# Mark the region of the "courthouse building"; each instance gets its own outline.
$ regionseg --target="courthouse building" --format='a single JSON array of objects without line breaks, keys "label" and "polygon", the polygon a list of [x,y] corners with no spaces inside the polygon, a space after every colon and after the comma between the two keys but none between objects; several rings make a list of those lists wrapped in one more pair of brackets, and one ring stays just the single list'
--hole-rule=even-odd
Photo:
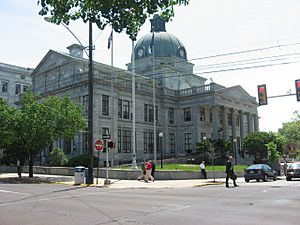
[{"label": "courthouse building", "polygon": [[[216,139],[220,138],[234,142],[239,152],[242,140],[249,133],[258,131],[259,127],[256,100],[245,91],[241,86],[225,87],[213,82],[206,84],[206,79],[193,74],[193,64],[187,60],[187,50],[179,39],[170,33],[166,32],[165,23],[159,16],[155,16],[151,21],[151,31],[137,41],[134,49],[135,63],[135,124],[136,156],[138,161],[146,158],[153,159],[155,138],[157,145],[157,158],[163,157],[167,158],[196,152],[195,144],[205,137]],[[133,103],[132,94],[132,62],[127,64],[127,71],[97,62],[93,62],[94,85],[93,120],[93,133],[94,139],[101,139],[102,135],[108,132],[116,143],[116,147],[110,154],[110,159],[116,164],[120,162],[130,162],[132,158]],[[84,58],[82,46],[75,44],[68,47],[69,54],[50,50],[45,56],[32,73],[32,88],[34,92],[44,96],[68,96],[74,101],[83,106],[86,117],[88,112],[88,60]],[[52,148],[56,146],[61,147],[70,157],[87,153],[87,137],[86,132],[81,132],[72,141],[60,140],[53,144]],[[155,134],[154,133],[154,117],[156,117]],[[163,133],[163,137],[159,140],[159,132]],[[155,108],[153,102],[153,92],[155,97]],[[105,154],[101,154],[101,159],[105,159]],[[155,82],[155,89],[153,89],[153,78]],[[48,155],[47,149],[43,154]]]}]

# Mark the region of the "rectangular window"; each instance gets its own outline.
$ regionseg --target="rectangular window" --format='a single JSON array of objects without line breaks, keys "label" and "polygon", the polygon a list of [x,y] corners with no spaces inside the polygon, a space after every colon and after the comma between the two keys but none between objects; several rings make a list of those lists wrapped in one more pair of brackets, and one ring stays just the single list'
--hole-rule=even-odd
[{"label": "rectangular window", "polygon": [[103,127],[102,130],[102,134],[109,134],[109,128]]},{"label": "rectangular window", "polygon": [[8,91],[8,82],[4,81],[2,81],[1,84],[1,90],[3,93],[7,93]]},{"label": "rectangular window", "polygon": [[26,90],[30,87],[27,85],[23,85],[23,93],[27,91]]},{"label": "rectangular window", "polygon": [[184,144],[185,152],[187,153],[191,153],[192,151],[192,134],[190,133],[185,133],[184,136]]},{"label": "rectangular window", "polygon": [[88,114],[88,95],[84,95],[86,96],[82,96],[82,99],[83,111],[85,118]]},{"label": "rectangular window", "polygon": [[154,153],[154,136],[153,132],[148,132],[148,153],[152,153],[150,154]]},{"label": "rectangular window", "polygon": [[170,124],[174,124],[174,108],[169,108],[169,122]]},{"label": "rectangular window", "polygon": [[[145,104],[144,105],[144,121],[147,122],[153,122],[154,120],[154,114],[153,105]],[[155,109],[156,109],[155,111],[156,121],[158,121],[158,108],[156,105]]]},{"label": "rectangular window", "polygon": [[204,107],[200,107],[200,121],[206,122],[204,121],[206,121],[205,114],[205,108]]},{"label": "rectangular window", "polygon": [[185,122],[190,121],[191,121],[191,109],[192,108],[188,107],[183,109],[184,111],[184,120]]},{"label": "rectangular window", "polygon": [[121,101],[123,102],[123,106],[122,104],[123,110],[123,119],[129,119],[130,114],[129,109],[129,102],[130,101],[126,100]]},{"label": "rectangular window", "polygon": [[107,116],[109,115],[109,96],[105,95],[102,95],[102,115]]},{"label": "rectangular window", "polygon": [[231,126],[232,124],[232,113],[230,112],[228,112],[227,116],[227,120],[228,126]]},{"label": "rectangular window", "polygon": [[16,84],[15,89],[15,93],[16,95],[21,93],[21,84]]},{"label": "rectangular window", "polygon": [[146,104],[144,104],[144,121],[147,122],[148,122],[148,105]]},{"label": "rectangular window", "polygon": [[119,153],[123,152],[121,150],[122,145],[120,144],[122,144],[121,140],[122,142],[121,136],[122,138],[121,133],[121,129],[118,129],[118,153]]},{"label": "rectangular window", "polygon": [[131,131],[129,130],[123,130],[123,153],[131,153]]},{"label": "rectangular window", "polygon": [[175,133],[169,133],[169,148],[170,154],[175,154]]},{"label": "rectangular window", "polygon": [[148,134],[145,130],[144,133],[144,151],[142,152],[147,153],[147,146],[148,148],[147,141],[147,134]]},{"label": "rectangular window", "polygon": [[122,100],[120,99],[118,99],[118,118],[122,118]]}]

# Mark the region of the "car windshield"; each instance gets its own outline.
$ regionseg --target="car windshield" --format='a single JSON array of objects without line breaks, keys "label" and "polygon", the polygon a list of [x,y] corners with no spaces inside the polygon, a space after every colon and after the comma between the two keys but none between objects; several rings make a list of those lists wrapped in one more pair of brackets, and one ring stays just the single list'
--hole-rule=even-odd
[{"label": "car windshield", "polygon": [[300,169],[300,163],[291,163],[288,168],[291,169]]},{"label": "car windshield", "polygon": [[260,164],[255,164],[257,165],[252,165],[246,169],[249,169],[247,170],[254,169],[262,169],[262,166],[264,165]]}]

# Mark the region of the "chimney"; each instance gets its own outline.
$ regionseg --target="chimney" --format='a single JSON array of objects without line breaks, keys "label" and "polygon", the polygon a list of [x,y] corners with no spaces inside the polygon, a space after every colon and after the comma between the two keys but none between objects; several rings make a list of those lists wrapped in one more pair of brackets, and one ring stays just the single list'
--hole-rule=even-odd
[{"label": "chimney", "polygon": [[69,54],[74,57],[81,58],[83,58],[83,53],[84,47],[78,44],[73,44],[68,47],[66,48],[69,50]]}]

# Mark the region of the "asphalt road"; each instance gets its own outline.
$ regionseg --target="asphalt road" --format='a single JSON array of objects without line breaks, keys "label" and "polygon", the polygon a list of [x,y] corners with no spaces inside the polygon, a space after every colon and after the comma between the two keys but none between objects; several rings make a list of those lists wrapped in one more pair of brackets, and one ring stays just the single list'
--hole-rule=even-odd
[{"label": "asphalt road", "polygon": [[203,225],[224,225],[229,224],[236,225],[287,225],[300,224],[300,180],[288,182],[283,180],[264,182],[255,182],[245,183],[239,180],[239,188],[225,188],[224,185],[187,188],[139,189],[115,189],[92,187],[81,187],[56,184],[0,184],[0,225],[101,225],[105,224],[156,225]]}]

